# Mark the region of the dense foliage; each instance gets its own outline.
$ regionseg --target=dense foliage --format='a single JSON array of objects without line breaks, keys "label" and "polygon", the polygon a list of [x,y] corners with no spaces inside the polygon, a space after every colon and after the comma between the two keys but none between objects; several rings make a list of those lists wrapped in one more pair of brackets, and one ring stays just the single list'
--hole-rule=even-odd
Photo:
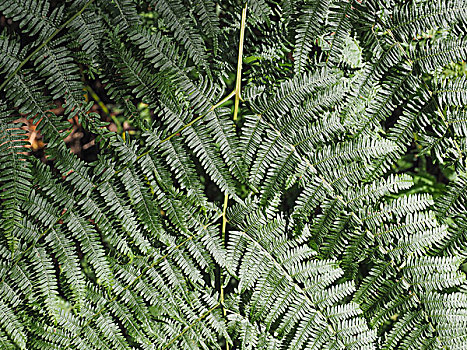
[{"label": "dense foliage", "polygon": [[[467,56],[467,0],[63,0],[0,0],[0,349],[466,349],[467,339],[467,287],[463,265],[467,252],[467,87],[465,60]],[[73,153],[64,141],[71,130],[70,120],[75,120],[93,143],[93,156]],[[30,133],[24,126],[29,119],[43,138],[42,155],[30,149]],[[109,129],[109,109],[132,129]]]}]

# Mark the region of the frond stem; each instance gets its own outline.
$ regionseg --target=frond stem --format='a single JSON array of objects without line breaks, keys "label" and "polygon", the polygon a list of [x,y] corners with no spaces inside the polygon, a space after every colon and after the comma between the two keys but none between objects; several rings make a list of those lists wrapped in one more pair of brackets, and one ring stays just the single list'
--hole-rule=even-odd
[{"label": "frond stem", "polygon": [[[230,93],[225,99],[220,102],[220,105],[223,101],[228,99],[235,95],[234,113],[233,117],[234,123],[237,119],[239,107],[239,103],[241,99],[241,81],[242,71],[243,49],[243,45],[245,34],[245,30],[247,10],[247,4],[242,10],[240,34],[237,67],[236,79],[236,83],[235,90]],[[228,202],[229,196],[227,192],[224,197],[224,201],[222,215],[222,227],[221,234],[222,240],[226,245],[226,223],[227,225],[226,211],[228,206]],[[223,312],[223,316],[226,317],[226,311],[224,303],[224,280],[222,271],[222,267],[220,270],[220,301],[219,303],[222,307]],[[229,350],[230,347],[228,342],[226,339],[226,350]]]},{"label": "frond stem", "polygon": [[[209,111],[195,118],[188,123],[186,124],[175,132],[171,134],[167,137],[159,142],[159,144],[161,144],[169,140],[180,133],[187,128],[191,126],[199,120],[203,118],[209,113],[213,111],[224,103],[236,94],[236,90],[234,90],[230,93],[220,101],[214,105],[210,107]],[[145,154],[144,153],[140,156],[144,156]]]},{"label": "frond stem", "polygon": [[[227,223],[226,212],[228,204],[228,200],[229,196],[227,192],[224,197],[224,201],[222,215],[222,229],[221,234],[222,240],[225,244],[226,225]],[[223,286],[224,281],[222,273],[222,269],[221,268],[220,275],[220,303],[222,306],[224,318],[226,315],[226,310],[224,304],[224,284]],[[228,344],[226,341],[227,347],[228,350]]]},{"label": "frond stem", "polygon": [[232,92],[220,101],[211,107],[210,110],[211,111],[215,110],[216,108],[220,106],[228,100],[233,96],[236,94],[236,90],[233,90]]},{"label": "frond stem", "polygon": [[236,121],[237,119],[239,104],[241,97],[241,84],[242,68],[243,52],[243,48],[245,29],[247,10],[247,6],[246,4],[242,11],[242,15],[240,33],[239,48],[237,66],[236,86],[235,89],[235,104],[233,120]]},{"label": "frond stem", "polygon": [[91,87],[92,86],[87,85],[85,88],[89,94],[97,103],[101,108],[104,113],[108,116],[110,116],[110,112],[109,109],[100,98],[97,94]]}]

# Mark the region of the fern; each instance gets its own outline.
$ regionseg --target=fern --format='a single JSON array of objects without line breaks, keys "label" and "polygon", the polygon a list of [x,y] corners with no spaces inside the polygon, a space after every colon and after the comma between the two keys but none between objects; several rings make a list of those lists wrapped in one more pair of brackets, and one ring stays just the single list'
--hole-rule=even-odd
[{"label": "fern", "polygon": [[326,12],[329,6],[329,2],[325,1],[316,1],[305,5],[303,9],[301,10],[303,13],[298,20],[296,39],[296,48],[294,53],[295,63],[295,71],[299,74],[304,70],[304,66],[306,66],[309,53],[313,48],[316,37],[319,33],[317,31],[321,26],[325,17]]},{"label": "fern", "polygon": [[[0,249],[0,348],[5,349],[343,349],[464,349],[467,341],[467,287],[465,273],[467,230],[467,135],[465,58],[466,54],[465,1],[372,1],[286,0],[282,1],[136,0],[4,0],[0,5]],[[78,132],[91,141],[77,150],[69,142]],[[34,133],[42,137],[40,148],[35,144]]]}]

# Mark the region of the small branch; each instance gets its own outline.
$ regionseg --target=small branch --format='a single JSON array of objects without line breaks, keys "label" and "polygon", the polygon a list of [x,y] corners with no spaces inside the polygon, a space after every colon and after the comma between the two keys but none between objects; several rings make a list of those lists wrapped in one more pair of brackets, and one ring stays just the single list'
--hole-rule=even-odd
[{"label": "small branch", "polygon": [[110,116],[110,112],[109,109],[104,103],[93,89],[88,85],[85,88],[89,94],[100,107],[104,113],[108,116]]},{"label": "small branch", "polygon": [[[227,224],[226,212],[228,204],[228,199],[229,195],[225,194],[223,207],[222,216],[222,225],[221,238],[225,245],[226,241],[225,238],[226,230],[226,222]],[[222,273],[222,268],[220,271],[220,303],[222,306],[224,318],[226,316],[226,312],[224,304],[224,284],[223,286],[224,281]],[[228,350],[228,346],[227,344],[227,348]]]},{"label": "small branch", "polygon": [[247,9],[246,4],[245,7],[242,11],[242,16],[240,34],[239,48],[237,66],[236,86],[235,89],[235,104],[233,120],[236,121],[237,119],[239,104],[241,97],[241,84],[242,68],[243,52],[243,48],[245,29]]},{"label": "small branch", "polygon": [[193,120],[186,124],[178,130],[159,142],[159,144],[161,144],[167,141],[168,141],[175,136],[180,133],[184,130],[189,127],[208,114],[209,112],[208,112],[193,119]]},{"label": "small branch", "polygon": [[209,111],[193,119],[193,120],[186,124],[175,132],[171,134],[167,137],[159,142],[159,144],[161,144],[169,140],[187,128],[191,126],[199,120],[206,116],[209,113],[213,111],[224,103],[237,93],[236,92],[235,89],[220,101],[214,105],[210,107]]},{"label": "small branch", "polygon": [[232,92],[216,104],[211,107],[210,111],[212,111],[223,104],[224,103],[228,100],[234,95],[236,94],[236,92],[234,89]]},{"label": "small branch", "polygon": [[[234,123],[237,119],[239,107],[239,103],[241,99],[241,87],[242,71],[243,49],[243,45],[245,34],[245,29],[247,9],[247,4],[242,11],[238,56],[237,67],[236,79],[236,83],[235,90],[225,98],[228,99],[234,95],[235,95],[234,113],[233,117]],[[226,223],[227,225],[226,211],[228,206],[228,202],[229,196],[227,192],[224,197],[224,201],[222,215],[222,225],[221,236],[225,246],[226,244]],[[220,303],[219,303],[222,307],[223,312],[223,316],[226,317],[226,311],[224,303],[225,298],[224,295],[224,281],[223,277],[222,268],[220,270]],[[226,338],[226,350],[229,350],[230,346]]]}]

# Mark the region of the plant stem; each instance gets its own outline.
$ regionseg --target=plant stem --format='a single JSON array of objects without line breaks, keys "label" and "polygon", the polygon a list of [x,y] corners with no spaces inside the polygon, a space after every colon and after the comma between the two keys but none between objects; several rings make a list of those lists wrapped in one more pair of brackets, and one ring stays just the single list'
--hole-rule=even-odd
[{"label": "plant stem", "polygon": [[85,88],[94,101],[99,105],[102,110],[107,116],[111,116],[109,109],[103,102],[97,94],[91,87],[92,86],[87,85]]},{"label": "plant stem", "polygon": [[[221,234],[222,240],[224,243],[225,246],[226,244],[226,222],[227,224],[226,212],[228,204],[228,199],[229,195],[226,193],[224,197],[224,202],[222,214],[222,227]],[[225,299],[224,294],[224,281],[222,268],[220,268],[220,299],[219,304],[221,305],[224,318],[226,318],[226,309],[224,303]],[[226,338],[226,350],[229,350],[229,344]]]},{"label": "plant stem", "polygon": [[[226,212],[228,203],[228,199],[229,195],[226,193],[224,197],[224,202],[222,214],[222,229],[221,234],[222,240],[224,243],[224,245],[226,245],[226,241],[225,237],[226,233],[226,222],[227,224]],[[221,305],[224,318],[226,318],[226,309],[224,303],[225,299],[224,292],[224,281],[222,268],[220,268],[220,299],[219,304]],[[231,349],[230,348],[227,338],[225,341],[225,349],[227,350]]]},{"label": "plant stem", "polygon": [[243,46],[245,30],[246,19],[247,9],[247,4],[242,11],[242,15],[240,33],[239,50],[238,54],[237,69],[236,83],[235,92],[235,104],[233,120],[236,121],[237,119],[239,104],[241,97],[241,78],[242,70],[243,50]]},{"label": "plant stem", "polygon": [[236,94],[236,90],[234,90],[217,103],[215,105],[211,106],[208,112],[201,115],[200,115],[189,122],[175,132],[171,134],[167,137],[164,139],[160,141],[160,144],[165,142],[169,140],[173,137],[181,133],[182,131],[191,126],[199,120],[206,116],[209,113],[213,111],[227,101],[233,96]]},{"label": "plant stem", "polygon": [[[247,5],[246,4],[244,9],[243,7],[242,13],[240,33],[237,67],[236,82],[235,90],[230,94],[223,100],[221,102],[230,98],[235,94],[235,99],[233,120],[236,121],[237,119],[239,107],[239,103],[241,99],[241,88],[242,70],[243,48],[245,29],[247,9]],[[222,227],[221,234],[222,240],[225,246],[227,244],[226,239],[226,226],[227,222],[226,213],[228,202],[229,196],[227,192],[224,197],[224,201],[222,215]],[[226,316],[226,309],[224,303],[225,298],[224,295],[224,281],[223,276],[222,269],[220,269],[220,304],[222,307],[224,319]],[[229,350],[230,348],[228,341],[226,339],[226,350]]]}]

